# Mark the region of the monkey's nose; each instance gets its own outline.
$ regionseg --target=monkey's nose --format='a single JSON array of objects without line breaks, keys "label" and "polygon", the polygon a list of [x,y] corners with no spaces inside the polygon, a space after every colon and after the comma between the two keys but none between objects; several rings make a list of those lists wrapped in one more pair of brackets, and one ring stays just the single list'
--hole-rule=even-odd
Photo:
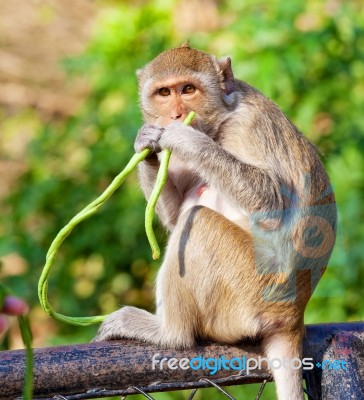
[{"label": "monkey's nose", "polygon": [[183,114],[178,114],[180,115],[173,115],[171,118],[174,120],[178,120],[182,118]]}]

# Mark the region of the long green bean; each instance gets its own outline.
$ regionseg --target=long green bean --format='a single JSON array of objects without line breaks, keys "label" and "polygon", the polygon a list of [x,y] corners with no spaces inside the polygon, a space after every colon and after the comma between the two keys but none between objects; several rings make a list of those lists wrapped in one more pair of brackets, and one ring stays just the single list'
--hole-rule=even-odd
[{"label": "long green bean", "polygon": [[[48,300],[48,279],[56,256],[61,245],[66,238],[79,223],[96,213],[99,208],[103,205],[123,182],[126,177],[134,170],[138,163],[145,159],[150,152],[150,149],[144,149],[143,151],[134,155],[122,172],[114,178],[112,182],[104,192],[75,216],[70,221],[67,225],[62,228],[53,241],[46,255],[46,262],[38,283],[38,295],[40,303],[46,313],[55,319],[70,324],[80,326],[85,326],[102,322],[107,317],[103,315],[88,317],[72,317],[61,314],[53,310]],[[159,258],[160,252],[159,247],[154,234],[152,225],[155,212],[155,205],[166,181],[168,172],[168,163],[171,153],[169,150],[164,150],[154,189],[147,204],[145,220],[146,233],[152,249],[154,259]],[[195,113],[191,112],[184,122],[186,125],[192,122]]]},{"label": "long green bean", "polygon": [[[147,204],[145,216],[145,226],[146,232],[152,251],[152,256],[154,260],[159,259],[160,255],[160,249],[156,240],[152,226],[155,213],[155,209],[157,201],[166,182],[168,175],[168,166],[171,153],[170,149],[165,149],[162,154],[160,166],[154,187]],[[183,123],[188,126],[192,122],[195,117],[195,112],[190,112],[186,118]]]}]

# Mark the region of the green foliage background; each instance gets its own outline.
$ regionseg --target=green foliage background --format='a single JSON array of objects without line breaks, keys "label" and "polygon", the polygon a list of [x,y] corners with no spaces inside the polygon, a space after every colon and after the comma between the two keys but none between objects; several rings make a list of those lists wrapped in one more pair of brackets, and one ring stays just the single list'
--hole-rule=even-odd
[{"label": "green foliage background", "polygon": [[[364,120],[362,108],[364,103],[364,11],[361,1],[335,1],[303,0],[262,2],[250,0],[228,0],[220,2],[221,28],[208,32],[197,32],[190,36],[191,45],[220,56],[231,54],[236,77],[250,83],[276,102],[295,123],[323,152],[323,160],[329,172],[336,194],[339,212],[339,226],[337,243],[330,264],[307,309],[306,323],[351,321],[363,318],[364,240]],[[100,193],[126,164],[133,153],[132,145],[136,133],[142,123],[138,105],[135,71],[163,50],[182,43],[186,39],[173,28],[172,11],[176,1],[143,2],[136,7],[125,2],[113,2],[100,13],[94,37],[85,54],[62,61],[71,81],[73,76],[84,75],[92,91],[77,114],[65,121],[52,121],[40,124],[35,138],[29,143],[26,156],[27,170],[3,205],[5,211],[1,216],[0,257],[14,251],[24,258],[30,266],[23,275],[9,277],[5,282],[37,309],[37,283],[48,246],[58,231],[74,215]],[[111,199],[101,212],[80,226],[66,241],[61,250],[49,287],[51,302],[57,310],[70,315],[91,315],[110,312],[123,304],[132,304],[153,310],[153,282],[159,263],[153,262],[144,231],[144,214],[145,202],[138,188],[135,173]],[[88,341],[97,328],[79,328],[58,325],[56,333],[48,337],[48,344],[57,344]],[[36,119],[31,109],[12,118],[9,124]],[[232,391],[249,394],[249,387]],[[164,242],[164,232],[159,229],[159,241]],[[171,394],[163,394],[161,398],[170,398]]]}]

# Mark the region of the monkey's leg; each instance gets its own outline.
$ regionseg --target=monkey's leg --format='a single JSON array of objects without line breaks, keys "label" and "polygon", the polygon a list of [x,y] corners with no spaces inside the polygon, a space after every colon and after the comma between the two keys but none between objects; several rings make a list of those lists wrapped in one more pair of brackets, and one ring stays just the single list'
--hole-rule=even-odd
[{"label": "monkey's leg", "polygon": [[[183,348],[191,347],[195,341],[195,335],[199,313],[195,303],[195,292],[198,288],[197,281],[201,270],[203,274],[209,274],[207,267],[201,260],[201,256],[206,259],[206,255],[202,250],[206,236],[203,231],[206,218],[195,214],[204,207],[196,207],[190,211],[186,211],[179,217],[177,224],[170,237],[163,263],[158,274],[156,287],[157,307],[157,315],[132,307],[124,307],[108,316],[99,329],[95,341],[107,340],[119,338],[125,338],[136,339],[156,344],[164,347]],[[187,245],[189,255],[185,254]],[[208,216],[215,213],[210,210]],[[192,238],[188,238],[191,232]]]},{"label": "monkey's leg", "polygon": [[[266,338],[263,342],[263,346],[269,360],[280,360],[273,363],[277,363],[271,368],[276,386],[277,396],[279,400],[304,400],[303,383],[301,362],[302,348],[302,330],[301,330],[290,333],[280,333]],[[277,369],[279,361],[281,364]]]},{"label": "monkey's leg", "polygon": [[126,306],[117,311],[110,314],[102,324],[94,341],[98,341],[124,338],[135,339],[155,344],[163,347],[182,348],[191,347],[194,343],[194,332],[193,323],[195,313],[180,287],[168,273],[170,262],[169,258],[167,257],[158,276],[157,289],[157,300],[158,308],[157,315],[148,312],[134,307]]},{"label": "monkey's leg", "polygon": [[184,348],[191,347],[194,343],[194,322],[196,318],[196,310],[187,289],[185,280],[178,276],[178,244],[180,240],[180,233],[185,225],[185,220],[188,216],[182,216],[178,221],[177,225],[170,238],[164,261],[160,269],[157,279],[157,314],[152,314],[144,310],[128,306],[123,307],[117,311],[110,314],[101,325],[94,341],[98,341],[122,338],[136,339],[156,344],[163,347]]},{"label": "monkey's leg", "polygon": [[[253,243],[249,235],[221,215],[206,207],[196,206],[183,212],[178,218],[178,222],[170,237],[163,265],[157,278],[157,314],[161,319],[161,342],[166,345],[177,347],[189,347],[193,345],[196,337],[229,342],[238,341],[243,335],[243,325],[251,325],[250,320],[245,321],[240,316],[241,302],[238,281],[248,281],[249,271],[242,271],[248,259],[253,259]],[[232,305],[230,299],[236,300]],[[251,286],[247,283],[247,291]]]}]

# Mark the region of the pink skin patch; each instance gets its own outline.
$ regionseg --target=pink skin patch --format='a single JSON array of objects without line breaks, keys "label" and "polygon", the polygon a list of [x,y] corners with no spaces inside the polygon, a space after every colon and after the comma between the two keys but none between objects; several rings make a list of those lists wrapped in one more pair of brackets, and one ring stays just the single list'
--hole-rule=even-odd
[{"label": "pink skin patch", "polygon": [[199,196],[199,198],[202,194],[207,188],[207,186],[206,185],[202,185],[198,187],[196,191],[197,196]]}]

